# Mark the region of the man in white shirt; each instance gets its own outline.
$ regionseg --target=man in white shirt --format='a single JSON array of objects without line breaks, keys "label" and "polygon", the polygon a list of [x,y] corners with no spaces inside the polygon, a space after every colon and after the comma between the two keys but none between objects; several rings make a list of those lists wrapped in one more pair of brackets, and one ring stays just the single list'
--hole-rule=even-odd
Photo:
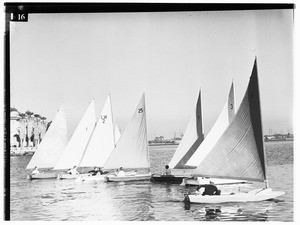
[{"label": "man in white shirt", "polygon": [[77,166],[74,166],[74,167],[66,172],[70,173],[68,174],[75,175],[80,173],[77,171]]},{"label": "man in white shirt", "polygon": [[40,173],[37,167],[37,165],[32,172],[32,174],[36,174]]},{"label": "man in white shirt", "polygon": [[121,166],[117,175],[119,177],[125,177],[125,173],[122,167]]}]

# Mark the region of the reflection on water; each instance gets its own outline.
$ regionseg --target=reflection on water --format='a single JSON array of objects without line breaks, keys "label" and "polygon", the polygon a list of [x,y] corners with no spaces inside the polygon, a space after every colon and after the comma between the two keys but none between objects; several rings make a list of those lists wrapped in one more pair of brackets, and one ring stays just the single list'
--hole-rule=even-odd
[{"label": "reflection on water", "polygon": [[[11,220],[105,220],[130,221],[134,220],[145,221],[157,220],[162,221],[282,221],[293,221],[293,164],[293,145],[287,142],[266,144],[268,164],[267,173],[270,187],[276,190],[282,190],[287,193],[274,201],[267,201],[252,203],[203,204],[191,204],[187,205],[183,202],[184,196],[188,191],[186,187],[178,185],[170,185],[148,182],[150,181],[111,183],[99,182],[78,183],[73,180],[26,180],[27,171],[25,169],[30,159],[30,156],[11,157]],[[159,173],[164,170],[164,166],[170,161],[176,146],[156,146],[150,148],[151,172]]]}]

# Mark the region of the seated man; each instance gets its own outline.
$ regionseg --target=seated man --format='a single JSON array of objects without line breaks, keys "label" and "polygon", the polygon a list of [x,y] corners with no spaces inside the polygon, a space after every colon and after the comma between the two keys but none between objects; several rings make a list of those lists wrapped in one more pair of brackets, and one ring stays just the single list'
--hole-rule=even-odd
[{"label": "seated man", "polygon": [[165,166],[166,171],[165,169],[165,175],[171,175],[171,170],[170,170],[168,165]]},{"label": "seated man", "polygon": [[222,190],[218,190],[218,189],[214,184],[213,182],[210,182],[210,184],[207,184],[198,186],[197,190],[198,188],[198,190],[202,187],[206,188],[205,189],[203,193],[201,194],[204,195],[220,195],[221,191]]},{"label": "seated man", "polygon": [[37,167],[37,165],[32,172],[32,174],[36,174],[40,173]]},{"label": "seated man", "polygon": [[122,167],[121,166],[117,175],[119,177],[125,177],[125,173]]},{"label": "seated man", "polygon": [[101,174],[102,174],[102,172],[100,168],[96,167],[94,167],[94,169],[89,171],[88,173],[89,173],[93,176],[97,175],[98,173]]},{"label": "seated man", "polygon": [[73,168],[67,171],[67,173],[71,174],[72,175],[80,174],[79,173],[77,170],[77,166],[74,166]]}]

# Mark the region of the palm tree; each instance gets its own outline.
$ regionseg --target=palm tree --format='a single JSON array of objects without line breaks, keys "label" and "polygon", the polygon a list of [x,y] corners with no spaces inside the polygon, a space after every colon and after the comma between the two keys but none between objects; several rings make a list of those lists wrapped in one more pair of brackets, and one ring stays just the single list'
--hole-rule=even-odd
[{"label": "palm tree", "polygon": [[24,113],[28,116],[26,117],[31,117],[34,113],[28,110]]},{"label": "palm tree", "polygon": [[25,134],[26,136],[26,121],[27,123],[26,114],[24,113],[19,113],[20,117],[21,117],[20,122],[20,135],[19,133],[20,137],[21,147],[22,149],[24,146],[24,142],[26,139]]},{"label": "palm tree", "polygon": [[26,114],[27,124],[26,129],[27,127],[26,134],[27,145],[29,148],[30,139],[31,141],[32,129],[32,116],[34,113],[28,110],[24,113]]}]

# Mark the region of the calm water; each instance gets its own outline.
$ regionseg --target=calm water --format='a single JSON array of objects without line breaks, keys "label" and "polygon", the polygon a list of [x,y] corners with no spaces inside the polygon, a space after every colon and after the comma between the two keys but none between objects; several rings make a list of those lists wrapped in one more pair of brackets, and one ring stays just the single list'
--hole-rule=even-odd
[{"label": "calm water", "polygon": [[[32,181],[26,180],[27,171],[24,169],[32,156],[17,156],[11,157],[11,220],[106,220],[129,221],[135,220],[156,221],[293,221],[293,142],[275,142],[266,144],[269,186],[275,190],[283,190],[287,193],[273,201],[267,201],[252,203],[235,203],[214,205],[192,204],[187,208],[182,201],[186,192],[186,187],[178,185],[169,185],[152,183],[147,181],[126,183],[107,183],[103,182],[77,183],[73,180],[44,180]],[[152,173],[161,172],[165,166],[170,160],[177,146],[157,146],[150,147],[151,167]],[[214,208],[220,208],[221,212],[216,215],[206,215],[205,207]]]}]

